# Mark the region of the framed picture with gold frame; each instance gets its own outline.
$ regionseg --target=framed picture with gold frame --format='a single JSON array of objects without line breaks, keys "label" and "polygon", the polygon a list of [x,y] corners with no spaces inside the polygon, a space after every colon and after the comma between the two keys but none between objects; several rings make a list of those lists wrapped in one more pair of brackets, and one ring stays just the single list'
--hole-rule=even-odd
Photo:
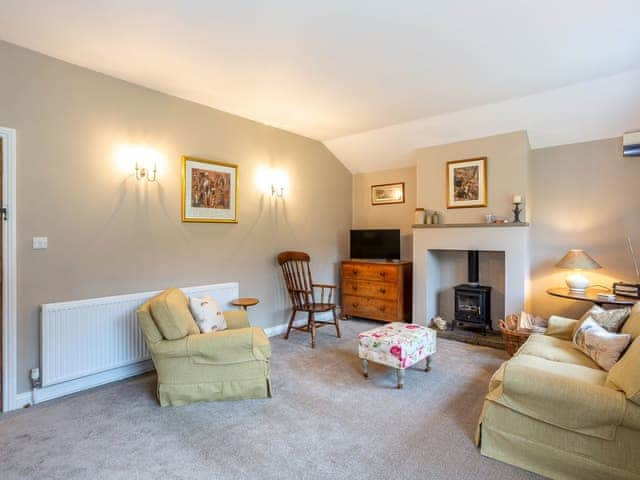
[{"label": "framed picture with gold frame", "polygon": [[237,201],[238,189],[238,165],[194,157],[182,156],[182,222],[201,222],[238,223],[238,205]]},{"label": "framed picture with gold frame", "polygon": [[404,189],[405,185],[403,181],[396,183],[371,185],[371,205],[376,205],[397,204],[405,202],[404,193]]},{"label": "framed picture with gold frame", "polygon": [[447,162],[447,174],[446,183],[447,209],[460,208],[487,207],[487,157],[479,157],[462,160],[452,161]]}]

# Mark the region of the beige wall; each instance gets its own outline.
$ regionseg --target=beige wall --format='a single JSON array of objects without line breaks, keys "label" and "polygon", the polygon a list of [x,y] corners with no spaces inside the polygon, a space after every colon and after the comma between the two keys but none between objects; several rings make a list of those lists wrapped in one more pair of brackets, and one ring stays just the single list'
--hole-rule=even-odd
[{"label": "beige wall", "polygon": [[[416,195],[416,172],[414,167],[408,167],[353,175],[353,228],[399,228],[401,232],[401,259],[412,260],[412,230],[413,216],[416,205],[415,201]],[[405,203],[388,205],[371,205],[371,185],[405,182]]]},{"label": "beige wall", "polygon": [[[252,322],[265,327],[285,322],[288,303],[274,256],[283,249],[301,249],[312,253],[315,278],[328,282],[337,281],[337,262],[346,256],[347,235],[351,224],[351,174],[321,143],[143,88],[0,42],[0,125],[17,129],[18,253],[18,392],[28,390],[28,370],[39,363],[39,305],[44,303],[161,289],[171,285],[186,286],[239,280],[241,295],[260,297],[261,303],[251,311]],[[239,164],[239,224],[192,224],[180,222],[180,156],[186,154]],[[164,155],[157,183],[137,182],[129,170],[120,170],[114,152],[119,144],[148,144]],[[288,172],[290,187],[283,201],[257,191],[255,177],[261,167],[276,167]],[[32,236],[49,236],[48,250],[31,250]]]},{"label": "beige wall", "polygon": [[[622,157],[621,138],[616,138],[529,151],[524,132],[510,134],[418,150],[415,155],[417,162],[416,205],[444,211],[446,222],[482,221],[482,214],[489,211],[499,215],[508,215],[510,211],[510,197],[515,193],[526,195],[531,223],[530,232],[531,279],[528,306],[534,313],[545,316],[556,314],[579,316],[589,305],[585,303],[556,299],[546,294],[546,288],[564,285],[565,271],[553,267],[569,248],[583,248],[604,266],[602,270],[588,273],[593,282],[608,285],[617,280],[634,281],[635,273],[625,243],[626,236],[631,235],[636,251],[640,255],[640,198],[637,192],[640,175],[640,158]],[[444,191],[445,161],[482,155],[489,156],[489,207],[485,209],[463,209],[446,211]],[[366,188],[372,183],[403,180],[413,186],[412,168],[354,175],[354,225],[359,227],[390,226],[371,214],[377,211],[368,205]],[[445,281],[440,294],[440,313],[447,317],[451,316],[452,293],[445,288],[464,281],[466,276],[466,263],[463,255],[449,252],[439,261]],[[496,258],[481,270],[481,280],[496,287],[496,295],[503,295],[504,281],[500,276],[500,259]],[[405,213],[395,212],[387,218],[411,219],[408,207]],[[405,172],[402,176],[390,172]]]},{"label": "beige wall", "polygon": [[571,248],[583,248],[603,266],[602,270],[587,273],[594,283],[601,283],[610,286],[614,280],[635,281],[635,275],[632,262],[625,244],[625,236],[630,235],[637,253],[640,254],[640,159],[636,157],[622,157],[622,138],[603,140],[534,150],[532,164],[532,195],[535,201],[532,212],[531,243],[531,294],[534,312],[542,315],[559,314],[578,317],[587,307],[586,303],[551,298],[545,292],[548,287],[564,285],[565,271],[554,268],[554,264]]},{"label": "beige wall", "polygon": [[[507,134],[419,149],[415,153],[417,180],[416,206],[443,212],[445,223],[473,223],[484,222],[484,215],[488,213],[504,217],[512,218],[512,195],[519,194],[526,197],[528,190],[528,166],[530,158],[530,148],[526,132],[520,131]],[[483,156],[487,156],[488,206],[484,208],[446,209],[446,162]]]}]

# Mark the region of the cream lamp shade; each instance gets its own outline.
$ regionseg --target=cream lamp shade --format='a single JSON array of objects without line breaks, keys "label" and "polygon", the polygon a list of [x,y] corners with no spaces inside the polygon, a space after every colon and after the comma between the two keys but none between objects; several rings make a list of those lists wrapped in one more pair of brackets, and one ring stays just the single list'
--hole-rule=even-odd
[{"label": "cream lamp shade", "polygon": [[584,270],[592,270],[602,268],[601,265],[585,252],[579,249],[573,249],[568,251],[565,255],[555,266],[559,268],[574,270],[567,276],[565,280],[570,290],[575,293],[584,293],[590,283],[588,278],[579,271]]}]

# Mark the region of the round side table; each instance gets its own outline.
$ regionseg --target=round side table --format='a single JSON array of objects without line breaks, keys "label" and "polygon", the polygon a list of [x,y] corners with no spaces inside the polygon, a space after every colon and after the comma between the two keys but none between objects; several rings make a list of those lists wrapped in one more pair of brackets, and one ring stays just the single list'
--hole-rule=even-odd
[{"label": "round side table", "polygon": [[242,309],[246,311],[248,307],[257,305],[259,303],[259,299],[246,297],[247,298],[238,298],[231,301],[231,304],[235,306],[241,307]]}]

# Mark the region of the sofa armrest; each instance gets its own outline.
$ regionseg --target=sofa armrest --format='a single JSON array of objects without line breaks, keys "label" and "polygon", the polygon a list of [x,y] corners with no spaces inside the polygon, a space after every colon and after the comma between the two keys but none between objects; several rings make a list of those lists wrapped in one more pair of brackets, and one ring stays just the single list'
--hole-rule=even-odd
[{"label": "sofa armrest", "polygon": [[563,340],[572,341],[574,331],[578,324],[578,320],[553,315],[549,319],[547,328],[545,335],[554,337]]},{"label": "sofa armrest", "polygon": [[223,312],[224,318],[228,328],[232,330],[235,329],[246,328],[250,327],[250,325],[247,312],[244,310],[228,310]]},{"label": "sofa armrest", "polygon": [[188,354],[194,363],[201,364],[227,364],[240,363],[255,360],[266,360],[258,345],[259,341],[264,335],[262,329],[254,327],[224,330],[220,332],[211,332],[187,337],[187,346]]},{"label": "sofa armrest", "polygon": [[581,369],[589,369],[579,366],[568,366],[565,372],[555,372],[553,366],[545,367],[535,364],[527,365],[524,361],[515,360],[508,361],[504,371],[503,384],[503,392],[500,403],[526,416],[572,431],[609,440],[614,437],[616,427],[622,423],[626,406],[626,400],[623,393],[594,382],[593,377],[586,371],[584,381],[580,379]]}]

